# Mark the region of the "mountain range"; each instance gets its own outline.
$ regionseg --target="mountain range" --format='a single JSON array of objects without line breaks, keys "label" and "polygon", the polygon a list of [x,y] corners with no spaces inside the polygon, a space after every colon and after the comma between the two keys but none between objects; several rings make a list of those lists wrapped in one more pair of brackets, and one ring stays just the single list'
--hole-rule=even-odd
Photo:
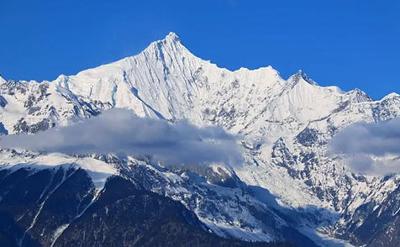
[{"label": "mountain range", "polygon": [[352,172],[341,157],[329,153],[329,142],[338,132],[355,123],[362,122],[377,123],[400,117],[400,95],[393,93],[379,100],[374,100],[358,89],[345,92],[336,86],[322,87],[301,71],[284,80],[272,66],[251,70],[244,68],[231,71],[199,58],[191,53],[176,34],[170,32],[163,40],[155,41],[139,54],[69,76],[61,75],[53,81],[16,81],[0,78],[0,132],[3,136],[26,133],[33,134],[53,128],[60,128],[98,115],[113,108],[129,109],[139,117],[158,119],[173,124],[183,119],[196,126],[217,126],[240,138],[244,161],[240,166],[216,163],[205,166],[162,166],[145,157],[121,156],[114,154],[71,155],[8,149],[2,149],[0,153],[0,242],[2,246],[214,246],[290,246],[400,246],[400,176],[394,175],[381,177],[356,174]]}]

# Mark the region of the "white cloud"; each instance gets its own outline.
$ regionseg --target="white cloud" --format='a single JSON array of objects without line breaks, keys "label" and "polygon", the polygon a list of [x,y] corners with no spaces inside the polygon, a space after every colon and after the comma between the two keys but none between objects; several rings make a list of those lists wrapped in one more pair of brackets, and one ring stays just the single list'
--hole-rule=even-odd
[{"label": "white cloud", "polygon": [[360,123],[349,126],[336,135],[332,140],[330,144],[330,151],[344,158],[346,162],[354,172],[370,175],[385,175],[400,172],[400,119],[398,118],[389,121],[377,123]]},{"label": "white cloud", "polygon": [[219,127],[208,127],[200,128],[183,121],[172,124],[162,120],[136,117],[131,111],[120,109],[112,109],[98,116],[67,127],[52,129],[32,135],[25,134],[4,136],[0,141],[0,146],[4,148],[16,148],[42,152],[57,152],[69,154],[105,153],[139,156],[150,156],[154,159],[168,165],[205,164],[212,162],[222,162],[228,165],[240,165],[243,159],[240,148],[235,137],[229,134]]}]

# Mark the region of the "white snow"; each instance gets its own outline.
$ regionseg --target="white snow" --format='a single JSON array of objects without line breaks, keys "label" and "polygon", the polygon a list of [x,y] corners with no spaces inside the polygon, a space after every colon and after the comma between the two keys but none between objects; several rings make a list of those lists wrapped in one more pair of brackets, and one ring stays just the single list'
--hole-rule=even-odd
[{"label": "white snow", "polygon": [[112,165],[99,160],[88,157],[72,157],[64,154],[56,153],[37,155],[33,157],[14,156],[7,152],[0,152],[0,157],[1,163],[0,167],[5,166],[9,168],[16,167],[14,168],[27,167],[34,169],[44,169],[54,167],[62,167],[77,166],[85,170],[91,178],[95,186],[98,190],[102,189],[107,178],[112,175],[118,174],[117,169]]}]

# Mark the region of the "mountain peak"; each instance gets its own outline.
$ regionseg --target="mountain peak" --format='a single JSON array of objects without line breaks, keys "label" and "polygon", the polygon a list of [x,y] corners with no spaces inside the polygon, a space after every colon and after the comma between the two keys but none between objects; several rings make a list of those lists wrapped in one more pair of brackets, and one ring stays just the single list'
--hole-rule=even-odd
[{"label": "mountain peak", "polygon": [[164,38],[153,42],[144,50],[151,50],[151,51],[155,50],[164,49],[171,49],[175,51],[177,50],[181,50],[185,48],[182,43],[181,40],[177,34],[173,32],[169,32]]},{"label": "mountain peak", "polygon": [[169,46],[173,46],[182,45],[181,40],[177,34],[173,32],[169,32],[163,39],[158,40],[152,43],[159,45],[161,44]]},{"label": "mountain peak", "polygon": [[315,81],[310,78],[304,71],[300,69],[296,73],[289,77],[288,81],[290,81],[296,84],[300,81],[302,80],[312,85],[318,85]]},{"label": "mountain peak", "polygon": [[356,103],[372,101],[372,99],[363,91],[357,88],[356,88],[352,90],[347,92],[346,94],[350,96],[353,102],[358,102]]},{"label": "mountain peak", "polygon": [[384,100],[388,100],[394,98],[398,98],[400,95],[398,93],[394,92],[390,93],[382,98],[381,100],[383,101]]},{"label": "mountain peak", "polygon": [[180,42],[180,38],[179,37],[176,33],[172,32],[169,32],[164,39],[165,41],[176,42]]}]

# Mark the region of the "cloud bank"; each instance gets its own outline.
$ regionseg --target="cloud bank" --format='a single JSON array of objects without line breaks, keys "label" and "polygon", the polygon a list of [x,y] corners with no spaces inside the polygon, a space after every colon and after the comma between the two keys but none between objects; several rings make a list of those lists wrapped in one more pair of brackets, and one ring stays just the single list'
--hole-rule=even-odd
[{"label": "cloud bank", "polygon": [[371,124],[365,123],[360,123],[349,126],[335,136],[330,143],[330,152],[338,155],[344,157],[347,163],[354,172],[369,175],[386,175],[400,172],[400,117],[389,121]]},{"label": "cloud bank", "polygon": [[52,129],[32,135],[25,134],[4,136],[0,140],[0,146],[4,148],[13,148],[24,149],[41,152],[58,152],[68,154],[81,154],[96,153],[105,154],[112,153],[120,155],[148,156],[167,165],[189,165],[206,164],[214,162],[222,162],[228,165],[235,166],[240,165],[243,159],[240,148],[235,137],[229,134],[219,127],[208,127],[200,128],[183,121],[173,124],[160,120],[138,117],[128,110],[114,109],[105,112],[98,116],[70,126]]}]

